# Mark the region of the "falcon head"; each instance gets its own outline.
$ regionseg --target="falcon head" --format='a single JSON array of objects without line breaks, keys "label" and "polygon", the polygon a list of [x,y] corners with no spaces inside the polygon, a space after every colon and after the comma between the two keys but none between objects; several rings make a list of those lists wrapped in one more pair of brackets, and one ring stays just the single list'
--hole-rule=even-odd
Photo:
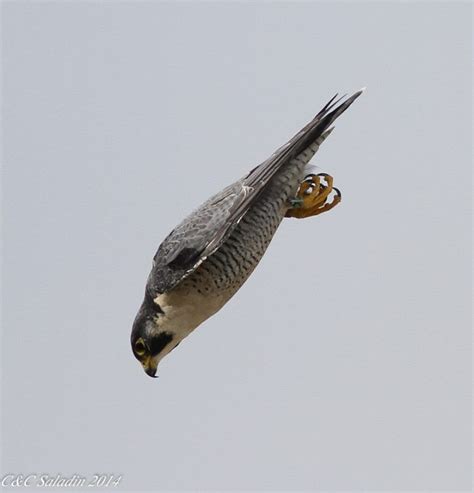
[{"label": "falcon head", "polygon": [[142,365],[147,375],[155,377],[159,361],[174,348],[175,348],[180,341],[175,340],[174,334],[159,325],[160,318],[164,313],[159,304],[155,303],[151,295],[146,291],[144,300],[138,312],[133,324],[131,336],[131,343],[133,354]]}]

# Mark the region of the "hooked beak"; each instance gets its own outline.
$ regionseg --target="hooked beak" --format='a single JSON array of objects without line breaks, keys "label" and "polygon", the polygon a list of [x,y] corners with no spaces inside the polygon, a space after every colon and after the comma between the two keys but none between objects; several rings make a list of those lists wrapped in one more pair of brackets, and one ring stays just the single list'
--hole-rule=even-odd
[{"label": "hooked beak", "polygon": [[156,376],[157,368],[157,364],[155,363],[154,362],[152,358],[147,358],[142,364],[144,370],[147,375],[154,378],[159,378]]}]

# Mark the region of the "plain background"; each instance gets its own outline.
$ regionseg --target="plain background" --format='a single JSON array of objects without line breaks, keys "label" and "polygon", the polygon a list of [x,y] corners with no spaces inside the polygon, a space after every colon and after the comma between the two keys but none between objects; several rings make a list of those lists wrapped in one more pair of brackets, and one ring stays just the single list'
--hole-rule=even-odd
[{"label": "plain background", "polygon": [[[3,4],[3,71],[4,149],[3,186],[3,472],[40,472],[91,477],[94,472],[123,474],[122,489],[385,490],[470,490],[471,450],[470,255],[471,5],[453,3],[357,3],[11,2]],[[306,123],[336,91],[350,92],[367,85],[367,92],[346,112],[314,161],[334,176],[343,193],[343,204],[329,214],[303,221],[285,220],[256,273],[222,311],[206,322],[161,363],[158,381],[148,378],[130,353],[129,335],[156,247],[169,231],[200,202],[266,158]]]}]

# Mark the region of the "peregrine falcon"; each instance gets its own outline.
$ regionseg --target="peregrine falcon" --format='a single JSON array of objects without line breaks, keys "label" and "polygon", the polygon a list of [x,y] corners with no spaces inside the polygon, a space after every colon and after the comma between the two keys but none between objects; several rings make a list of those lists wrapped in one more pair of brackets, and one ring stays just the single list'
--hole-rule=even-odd
[{"label": "peregrine falcon", "polygon": [[320,214],[331,209],[341,201],[341,194],[333,185],[333,178],[325,173],[309,173],[308,163],[333,129],[332,124],[361,94],[362,90],[347,98],[334,96],[306,126],[262,163],[240,179],[210,198],[187,217],[165,238],[155,254],[146,285],[144,299],[134,321],[131,336],[132,351],[150,377],[155,377],[158,363],[198,326],[224,306],[249,277],[261,259],[284,217],[304,218]]}]

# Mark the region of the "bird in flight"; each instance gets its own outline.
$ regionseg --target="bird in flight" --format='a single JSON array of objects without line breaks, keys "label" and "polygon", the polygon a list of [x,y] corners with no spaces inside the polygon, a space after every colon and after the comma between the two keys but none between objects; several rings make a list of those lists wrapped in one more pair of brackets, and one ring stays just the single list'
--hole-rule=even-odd
[{"label": "bird in flight", "polygon": [[361,94],[362,89],[346,99],[334,96],[306,126],[262,163],[242,178],[228,186],[205,202],[180,223],[163,241],[156,252],[146,285],[144,298],[133,324],[131,336],[132,352],[149,376],[155,377],[159,362],[199,325],[223,307],[249,277],[263,256],[283,217],[306,218],[328,211],[340,202],[341,194],[333,185],[333,178],[325,173],[309,173],[308,164],[322,143],[333,129],[332,124]]}]

